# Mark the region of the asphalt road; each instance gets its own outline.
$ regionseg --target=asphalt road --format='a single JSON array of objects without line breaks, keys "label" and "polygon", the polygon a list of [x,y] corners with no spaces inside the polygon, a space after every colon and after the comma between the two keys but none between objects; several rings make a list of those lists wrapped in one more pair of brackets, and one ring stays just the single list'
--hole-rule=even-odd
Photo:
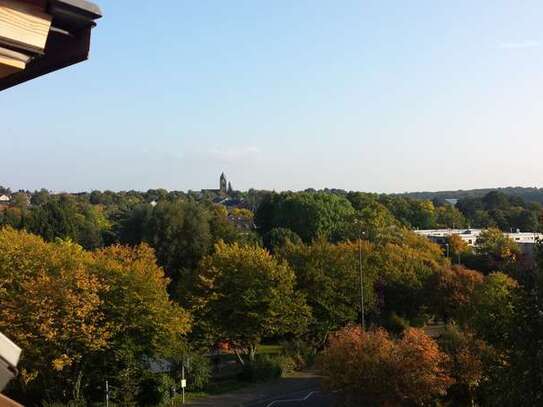
[{"label": "asphalt road", "polygon": [[262,401],[255,404],[250,404],[245,407],[333,407],[334,403],[334,395],[322,393],[318,388],[313,390],[306,390],[299,392],[290,394],[273,399]]}]

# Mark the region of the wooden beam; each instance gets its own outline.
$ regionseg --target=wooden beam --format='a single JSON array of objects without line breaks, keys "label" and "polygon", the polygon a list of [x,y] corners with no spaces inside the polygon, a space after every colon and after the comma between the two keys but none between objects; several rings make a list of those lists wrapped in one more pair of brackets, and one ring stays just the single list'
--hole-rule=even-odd
[{"label": "wooden beam", "polygon": [[52,17],[44,12],[39,6],[12,0],[0,0],[0,43],[4,42],[5,44],[38,53],[42,53],[45,47],[51,24]]},{"label": "wooden beam", "polygon": [[8,398],[0,394],[0,407],[23,407],[23,406]]},{"label": "wooden beam", "polygon": [[18,66],[21,62],[17,61],[10,60],[1,56],[0,57],[0,78],[4,78],[7,76],[13,75],[14,73],[18,72],[23,69],[25,69],[24,64],[21,64],[24,66]]},{"label": "wooden beam", "polygon": [[6,77],[14,73],[25,69],[26,65],[30,60],[30,56],[26,54],[21,53],[0,47],[0,78]]}]

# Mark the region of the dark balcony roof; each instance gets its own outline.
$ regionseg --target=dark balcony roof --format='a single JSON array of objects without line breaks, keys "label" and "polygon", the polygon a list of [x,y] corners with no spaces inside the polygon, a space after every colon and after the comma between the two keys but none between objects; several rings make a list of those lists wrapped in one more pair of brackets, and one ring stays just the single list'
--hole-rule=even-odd
[{"label": "dark balcony roof", "polygon": [[34,54],[25,69],[4,78],[0,78],[0,91],[49,73],[83,61],[88,58],[90,48],[91,30],[96,25],[95,20],[102,18],[102,12],[96,4],[83,0],[44,0],[45,12],[52,16],[52,23],[43,54]]}]

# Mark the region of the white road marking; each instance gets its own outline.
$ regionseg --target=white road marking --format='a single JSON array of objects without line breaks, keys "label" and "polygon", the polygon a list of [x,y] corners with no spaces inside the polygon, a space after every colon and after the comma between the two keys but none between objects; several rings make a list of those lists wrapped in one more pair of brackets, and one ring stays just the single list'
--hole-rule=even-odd
[{"label": "white road marking", "polygon": [[313,394],[319,393],[319,391],[312,391],[303,398],[301,399],[295,399],[279,400],[273,401],[266,406],[267,407],[271,407],[275,405],[277,403],[283,403],[292,402],[305,401],[310,398]]}]

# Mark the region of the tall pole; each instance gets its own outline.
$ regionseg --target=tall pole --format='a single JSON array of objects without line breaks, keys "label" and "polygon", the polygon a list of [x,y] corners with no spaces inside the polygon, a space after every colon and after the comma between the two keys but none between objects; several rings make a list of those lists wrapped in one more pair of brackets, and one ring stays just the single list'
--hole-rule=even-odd
[{"label": "tall pole", "polygon": [[362,243],[361,234],[360,232],[359,241],[359,264],[360,284],[360,288],[361,310],[361,320],[362,328],[365,332],[365,320],[364,299],[363,277],[362,258]]},{"label": "tall pole", "polygon": [[106,380],[105,385],[105,390],[106,406],[107,407],[109,406],[109,387],[108,380]]}]

